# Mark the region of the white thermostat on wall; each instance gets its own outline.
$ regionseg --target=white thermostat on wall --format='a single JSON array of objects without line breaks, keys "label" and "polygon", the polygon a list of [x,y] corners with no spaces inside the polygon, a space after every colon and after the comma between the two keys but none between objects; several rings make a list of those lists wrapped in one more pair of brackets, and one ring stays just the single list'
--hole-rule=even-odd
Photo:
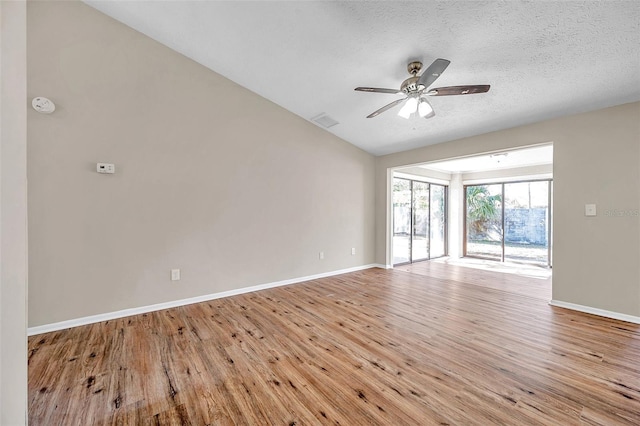
[{"label": "white thermostat on wall", "polygon": [[115,166],[114,164],[106,163],[97,163],[96,169],[98,173],[107,174],[114,174],[115,172]]}]

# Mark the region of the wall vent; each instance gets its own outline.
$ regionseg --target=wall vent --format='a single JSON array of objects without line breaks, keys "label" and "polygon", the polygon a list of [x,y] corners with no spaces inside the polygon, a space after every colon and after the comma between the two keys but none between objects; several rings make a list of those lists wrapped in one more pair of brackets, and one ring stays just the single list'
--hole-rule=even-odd
[{"label": "wall vent", "polygon": [[328,115],[324,113],[320,114],[310,119],[314,122],[325,128],[330,128],[340,123]]}]

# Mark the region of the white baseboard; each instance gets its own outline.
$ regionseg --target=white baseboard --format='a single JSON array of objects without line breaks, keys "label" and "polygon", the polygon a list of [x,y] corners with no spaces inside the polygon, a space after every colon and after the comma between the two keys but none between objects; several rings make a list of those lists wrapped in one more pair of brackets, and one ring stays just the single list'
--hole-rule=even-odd
[{"label": "white baseboard", "polygon": [[573,310],[595,315],[604,317],[628,322],[638,324],[640,324],[640,317],[615,312],[592,307],[566,302],[555,300],[551,300],[549,303],[550,305]]},{"label": "white baseboard", "polygon": [[100,322],[166,309],[181,306],[233,296],[276,287],[298,283],[331,276],[373,268],[385,268],[385,265],[375,264],[369,264],[360,266],[302,277],[268,283],[210,294],[145,306],[89,316],[38,326],[27,328],[27,335],[31,336],[54,331]]}]

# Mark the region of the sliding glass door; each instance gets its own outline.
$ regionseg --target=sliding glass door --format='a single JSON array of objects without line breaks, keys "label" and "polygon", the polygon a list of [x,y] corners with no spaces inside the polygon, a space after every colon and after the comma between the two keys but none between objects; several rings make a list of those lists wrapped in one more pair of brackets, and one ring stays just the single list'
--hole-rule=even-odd
[{"label": "sliding glass door", "polygon": [[439,185],[431,185],[430,190],[430,212],[429,229],[430,233],[429,246],[429,254],[430,258],[442,257],[446,255],[446,187]]},{"label": "sliding glass door", "polygon": [[425,260],[446,255],[446,186],[408,179],[400,178],[394,178],[393,183],[393,261],[394,265]]},{"label": "sliding glass door", "polygon": [[497,260],[502,260],[502,184],[482,185],[466,186],[466,228],[467,234],[465,255]]},{"label": "sliding glass door", "polygon": [[411,181],[413,200],[413,230],[411,240],[411,262],[429,259],[429,184],[424,182],[416,181]]},{"label": "sliding glass door", "polygon": [[411,181],[404,179],[394,179],[393,186],[393,254],[394,264],[399,264],[411,262],[412,211],[412,202]]},{"label": "sliding glass door", "polygon": [[524,262],[550,266],[551,208],[550,208],[552,184],[550,180],[531,181],[465,186],[466,217],[465,222],[466,233],[465,246],[465,256],[485,258],[494,260]]},{"label": "sliding glass door", "polygon": [[545,181],[512,183],[504,185],[505,213],[504,227],[505,231],[505,238],[504,257],[506,261],[513,261],[544,264],[548,264],[549,258],[549,225],[550,211],[549,207],[550,197],[550,181]]}]

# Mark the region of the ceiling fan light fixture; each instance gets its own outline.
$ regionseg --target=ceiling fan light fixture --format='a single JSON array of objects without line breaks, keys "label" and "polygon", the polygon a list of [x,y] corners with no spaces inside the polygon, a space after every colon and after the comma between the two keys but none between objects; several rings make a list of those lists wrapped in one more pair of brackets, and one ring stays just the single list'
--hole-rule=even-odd
[{"label": "ceiling fan light fixture", "polygon": [[414,97],[409,97],[406,102],[404,106],[402,107],[398,113],[398,116],[402,117],[406,119],[409,119],[414,112],[416,112],[416,111],[418,104],[418,100]]},{"label": "ceiling fan light fixture", "polygon": [[422,118],[430,118],[435,116],[435,112],[425,96],[446,96],[485,93],[489,91],[491,85],[465,85],[431,88],[432,85],[449,65],[450,61],[439,57],[419,76],[423,63],[416,61],[410,62],[407,69],[411,76],[403,81],[399,90],[373,87],[356,87],[355,91],[392,94],[404,94],[407,98],[395,100],[370,114],[365,118],[372,118],[404,102],[404,106],[398,111],[398,116],[408,119],[415,114]]},{"label": "ceiling fan light fixture", "polygon": [[429,118],[435,115],[433,108],[425,97],[421,97],[418,106],[418,115],[422,118]]}]

